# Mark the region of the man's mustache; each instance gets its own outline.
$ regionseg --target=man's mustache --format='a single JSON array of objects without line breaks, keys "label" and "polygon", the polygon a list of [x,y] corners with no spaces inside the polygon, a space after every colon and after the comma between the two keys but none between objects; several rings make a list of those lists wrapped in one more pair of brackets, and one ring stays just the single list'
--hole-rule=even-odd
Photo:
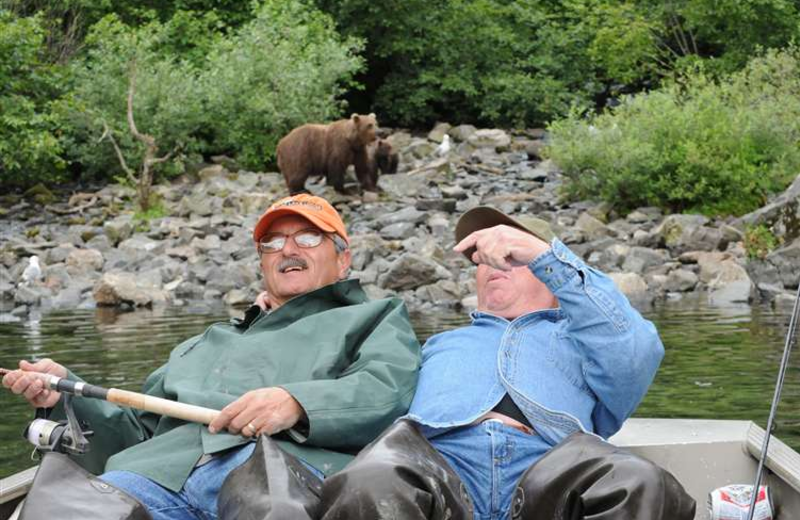
[{"label": "man's mustache", "polygon": [[299,267],[303,269],[307,269],[307,262],[301,258],[293,257],[289,257],[282,260],[278,265],[278,272],[284,273],[288,269],[294,267]]}]

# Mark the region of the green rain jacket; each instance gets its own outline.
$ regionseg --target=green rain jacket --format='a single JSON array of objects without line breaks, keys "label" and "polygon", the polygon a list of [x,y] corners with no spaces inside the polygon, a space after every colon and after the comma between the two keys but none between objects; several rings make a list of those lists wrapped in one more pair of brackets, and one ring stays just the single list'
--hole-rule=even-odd
[{"label": "green rain jacket", "polygon": [[[293,299],[269,314],[252,307],[241,320],[214,324],[203,333],[184,342],[173,350],[167,363],[148,376],[143,391],[150,395],[219,410],[250,390],[275,386],[284,388],[302,405],[308,417],[307,431],[291,430],[275,436],[282,448],[329,475],[343,467],[358,450],[373,440],[382,430],[407,411],[415,389],[419,364],[419,345],[409,321],[405,305],[397,298],[369,301],[356,279],[332,284]],[[203,454],[212,454],[253,441],[230,433],[210,434],[206,426],[126,408],[102,400],[74,398],[75,414],[94,431],[90,452],[75,459],[89,471],[127,470],[137,473],[178,492]],[[63,416],[63,409],[55,409],[54,414]]]}]

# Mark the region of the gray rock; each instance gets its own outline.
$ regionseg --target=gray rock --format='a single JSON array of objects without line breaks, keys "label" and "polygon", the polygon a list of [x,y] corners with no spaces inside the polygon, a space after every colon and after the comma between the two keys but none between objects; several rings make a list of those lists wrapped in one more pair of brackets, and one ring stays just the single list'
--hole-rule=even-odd
[{"label": "gray rock", "polygon": [[786,292],[781,284],[756,283],[756,287],[758,294],[762,300],[767,301],[773,301],[777,297],[782,294],[786,293]]},{"label": "gray rock", "polygon": [[648,287],[643,278],[635,273],[610,273],[608,275],[612,280],[620,291],[629,299],[641,303],[650,302],[655,298],[648,291]]},{"label": "gray rock", "polygon": [[728,259],[723,261],[717,266],[715,276],[708,284],[709,290],[709,302],[715,305],[723,305],[735,303],[746,303],[751,300],[755,290],[755,286],[747,274],[746,270],[732,259]]},{"label": "gray rock", "polygon": [[785,292],[780,294],[779,294],[774,298],[773,303],[774,307],[778,309],[784,309],[788,310],[792,309],[796,303],[797,298],[795,293],[789,293]]},{"label": "gray rock", "polygon": [[203,216],[208,216],[222,209],[222,200],[216,197],[211,197],[204,194],[193,194],[183,198],[178,205],[177,211],[180,216],[188,216],[192,215]]},{"label": "gray rock", "polygon": [[776,286],[783,288],[784,284],[780,272],[776,266],[765,260],[753,259],[748,262],[745,267],[751,279],[760,287],[761,285]]},{"label": "gray rock", "polygon": [[459,200],[465,199],[468,195],[465,189],[458,185],[444,185],[440,186],[440,190],[443,196],[447,198]]},{"label": "gray rock", "polygon": [[411,142],[413,138],[411,134],[407,132],[397,132],[390,135],[387,139],[395,150],[401,151],[408,147]]},{"label": "gray rock", "polygon": [[417,210],[424,211],[439,211],[447,213],[453,213],[456,209],[456,200],[452,199],[444,199],[440,198],[438,199],[420,199],[416,202],[415,207]]},{"label": "gray rock", "polygon": [[130,237],[133,232],[134,226],[132,215],[120,215],[112,220],[104,223],[103,228],[105,234],[108,238],[111,244],[115,245]]},{"label": "gray rock", "polygon": [[709,293],[708,300],[710,305],[719,306],[724,306],[739,303],[747,303],[752,300],[754,286],[748,278],[747,280],[738,280],[730,282],[715,289]]},{"label": "gray rock", "polygon": [[[693,249],[687,246],[693,233],[708,222],[708,218],[701,215],[690,215],[678,214],[666,217],[653,231],[659,237],[661,242],[672,251],[681,252]],[[709,250],[702,246],[701,250]]]},{"label": "gray rock", "polygon": [[443,140],[443,136],[453,127],[448,123],[437,123],[433,129],[428,133],[427,138],[428,139],[437,143],[441,143]]},{"label": "gray rock", "polygon": [[398,211],[392,212],[378,218],[374,221],[376,228],[380,228],[397,223],[411,223],[415,225],[424,222],[426,216],[424,212],[418,210],[413,207],[406,207]]},{"label": "gray rock", "polygon": [[800,266],[800,239],[797,240],[768,254],[765,260],[776,268],[780,276],[781,281],[785,287],[796,287],[800,281],[800,269],[797,267]]},{"label": "gray rock", "polygon": [[66,264],[80,270],[89,271],[98,271],[102,270],[104,262],[104,258],[101,252],[93,249],[76,249],[70,253],[66,260]]},{"label": "gray rock", "polygon": [[113,247],[110,238],[105,234],[101,234],[94,237],[85,244],[86,248],[98,250],[102,253],[109,251]]},{"label": "gray rock", "polygon": [[221,241],[219,236],[215,235],[208,235],[201,239],[196,237],[191,240],[190,246],[193,248],[202,252],[206,252],[214,250],[219,250],[221,246]]},{"label": "gray rock", "polygon": [[403,240],[410,237],[414,234],[416,228],[416,224],[409,222],[396,222],[398,223],[391,224],[380,229],[379,233],[382,238],[388,240]]},{"label": "gray rock", "polygon": [[138,253],[143,253],[150,255],[162,254],[165,249],[165,244],[162,242],[153,240],[143,235],[136,235],[121,242],[118,247],[119,251],[125,254],[135,255]]},{"label": "gray rock", "polygon": [[22,319],[10,313],[0,313],[0,324],[9,324],[18,323],[22,321]]},{"label": "gray rock", "polygon": [[242,289],[249,286],[253,282],[257,280],[257,275],[258,269],[257,265],[244,265],[229,263],[226,265],[222,265],[214,269],[208,276],[206,283],[206,289],[211,289],[219,291],[220,295],[225,294],[234,289]]},{"label": "gray rock", "polygon": [[652,221],[652,217],[639,210],[635,210],[626,216],[626,221],[636,224],[640,224]]},{"label": "gray rock", "polygon": [[471,125],[465,124],[463,125],[459,125],[450,129],[448,132],[451,137],[456,141],[462,142],[466,141],[477,131],[476,127]]},{"label": "gray rock", "polygon": [[800,237],[800,174],[785,191],[763,207],[738,219],[735,224],[742,229],[748,226],[766,225],[775,236],[783,238],[786,244]]},{"label": "gray rock", "polygon": [[413,253],[404,253],[391,264],[388,271],[379,278],[378,285],[384,289],[399,290],[415,289],[422,286],[432,284],[439,280],[448,278],[449,274],[444,268],[434,261],[427,259]]},{"label": "gray rock", "polygon": [[83,292],[80,287],[68,287],[63,290],[58,292],[53,298],[52,304],[53,308],[60,309],[74,309],[78,307],[83,298],[82,296]]},{"label": "gray rock", "polygon": [[461,296],[458,285],[453,280],[441,280],[436,283],[420,287],[415,290],[415,297],[421,301],[429,303],[438,306],[454,307],[461,301]]},{"label": "gray rock", "polygon": [[582,212],[575,225],[577,229],[581,231],[588,240],[595,240],[602,237],[608,236],[612,234],[611,230],[602,222],[587,212]]},{"label": "gray rock", "polygon": [[164,304],[167,300],[167,294],[161,288],[146,282],[138,274],[114,272],[116,273],[105,273],[95,286],[93,292],[93,297],[98,305],[113,306],[125,304],[136,306],[150,306],[156,304]]},{"label": "gray rock", "polygon": [[76,250],[76,247],[70,243],[64,243],[48,250],[45,256],[42,260],[47,264],[63,263],[72,252]]},{"label": "gray rock", "polygon": [[416,159],[423,159],[432,155],[436,149],[436,145],[424,139],[414,139],[410,145],[405,149],[404,154],[410,154],[410,156]]},{"label": "gray rock", "polygon": [[245,305],[253,303],[254,299],[245,291],[240,289],[234,289],[225,294],[223,300],[226,304],[230,306]]},{"label": "gray rock", "polygon": [[19,305],[30,305],[28,306],[39,304],[42,299],[50,296],[50,291],[44,287],[38,286],[28,286],[22,285],[17,287],[14,296],[14,302]]},{"label": "gray rock", "polygon": [[640,274],[644,273],[652,268],[660,266],[669,260],[669,256],[667,252],[663,250],[655,250],[643,247],[635,246],[630,249],[623,262],[621,270],[625,271]]},{"label": "gray rock", "polygon": [[697,285],[699,280],[697,275],[690,271],[683,269],[675,269],[668,274],[663,286],[664,290],[671,292],[685,292],[693,290]]}]

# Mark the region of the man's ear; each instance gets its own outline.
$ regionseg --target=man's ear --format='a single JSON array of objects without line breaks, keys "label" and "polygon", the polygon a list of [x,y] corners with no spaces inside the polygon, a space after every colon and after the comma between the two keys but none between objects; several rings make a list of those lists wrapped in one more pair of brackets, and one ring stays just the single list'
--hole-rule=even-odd
[{"label": "man's ear", "polygon": [[346,279],[349,273],[352,261],[352,256],[349,248],[337,255],[337,261],[339,270],[338,274],[340,280]]}]

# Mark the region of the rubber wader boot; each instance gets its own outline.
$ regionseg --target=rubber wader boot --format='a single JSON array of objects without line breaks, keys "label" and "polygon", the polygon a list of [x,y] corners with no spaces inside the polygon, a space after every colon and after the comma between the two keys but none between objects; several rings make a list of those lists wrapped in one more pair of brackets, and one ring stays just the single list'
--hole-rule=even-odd
[{"label": "rubber wader boot", "polygon": [[315,475],[296,458],[282,450],[277,444],[266,435],[261,435],[254,451],[245,463],[230,472],[222,485],[218,498],[218,520],[309,520],[318,518],[319,500],[323,480]]},{"label": "rubber wader boot", "polygon": [[322,500],[322,520],[473,520],[471,501],[464,485],[445,460],[418,431],[415,426],[406,421],[398,421],[368,446],[344,469],[326,479],[323,489]]},{"label": "rubber wader boot", "polygon": [[145,507],[134,498],[123,491],[103,481],[79,466],[65,455],[60,453],[46,453],[43,458],[36,473],[31,489],[26,498],[19,520],[66,519],[95,520],[152,520]]},{"label": "rubber wader boot", "polygon": [[569,436],[528,469],[520,479],[512,503],[511,519],[516,520],[581,520],[587,518],[594,520],[693,520],[695,515],[695,503],[672,474],[649,461],[624,449],[616,447],[594,436],[578,432]]}]

